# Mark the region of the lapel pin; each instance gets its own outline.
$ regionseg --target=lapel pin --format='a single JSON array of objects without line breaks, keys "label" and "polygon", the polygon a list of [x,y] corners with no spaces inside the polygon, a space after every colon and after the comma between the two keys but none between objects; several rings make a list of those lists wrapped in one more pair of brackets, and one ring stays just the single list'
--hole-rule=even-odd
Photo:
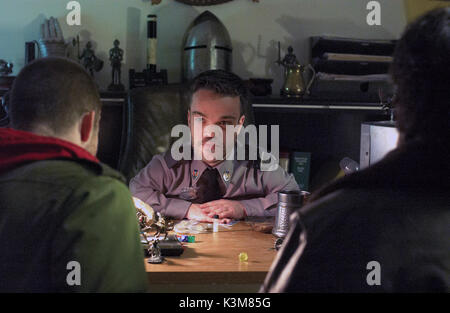
[{"label": "lapel pin", "polygon": [[225,171],[223,174],[223,178],[225,182],[228,182],[230,180],[231,176],[230,172],[229,171]]}]

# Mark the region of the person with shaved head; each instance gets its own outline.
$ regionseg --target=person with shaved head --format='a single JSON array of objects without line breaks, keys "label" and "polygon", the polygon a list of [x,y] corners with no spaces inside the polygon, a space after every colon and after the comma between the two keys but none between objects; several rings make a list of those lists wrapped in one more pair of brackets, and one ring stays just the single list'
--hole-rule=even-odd
[{"label": "person with shaved head", "polygon": [[17,77],[12,88],[8,110],[12,128],[0,128],[0,292],[135,292],[147,290],[147,278],[144,268],[144,256],[141,248],[137,221],[131,195],[120,174],[102,163],[95,156],[97,152],[101,103],[96,85],[87,72],[76,63],[64,58],[42,58],[24,67]]}]

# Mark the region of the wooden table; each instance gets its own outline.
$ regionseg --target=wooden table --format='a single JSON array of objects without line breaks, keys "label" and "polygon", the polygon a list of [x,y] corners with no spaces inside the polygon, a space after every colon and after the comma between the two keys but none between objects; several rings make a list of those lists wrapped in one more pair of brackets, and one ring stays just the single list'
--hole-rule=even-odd
[{"label": "wooden table", "polygon": [[[274,248],[274,235],[253,231],[248,223],[241,221],[234,225],[229,229],[220,226],[218,233],[195,234],[195,243],[183,243],[186,247],[184,253],[178,257],[169,257],[161,264],[150,264],[145,262],[149,278],[151,292],[256,292],[263,282],[276,254]],[[248,253],[248,262],[241,262],[238,257],[241,252]]]}]

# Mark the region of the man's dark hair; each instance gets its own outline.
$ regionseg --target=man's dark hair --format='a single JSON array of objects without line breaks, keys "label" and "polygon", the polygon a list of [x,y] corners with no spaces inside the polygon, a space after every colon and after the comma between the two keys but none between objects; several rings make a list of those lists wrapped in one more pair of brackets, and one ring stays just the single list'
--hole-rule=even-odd
[{"label": "man's dark hair", "polygon": [[200,89],[204,89],[211,90],[221,95],[234,97],[239,96],[241,106],[240,110],[241,116],[245,114],[247,108],[250,104],[250,94],[248,89],[241,78],[235,74],[224,70],[208,70],[196,76],[191,82],[189,86],[189,103],[192,103],[192,95]]},{"label": "man's dark hair", "polygon": [[408,26],[402,37],[397,44],[394,56],[394,61],[390,71],[397,88],[396,103],[397,126],[404,136],[405,140],[420,138],[434,139],[438,138],[448,140],[450,115],[449,116],[450,96],[450,8],[444,8],[431,11]]},{"label": "man's dark hair", "polygon": [[16,78],[12,88],[9,109],[12,128],[28,131],[39,125],[45,125],[58,134],[73,126],[85,112],[96,111],[96,125],[100,115],[101,103],[97,86],[89,74],[78,64],[68,59],[52,57],[39,59],[24,67]]}]

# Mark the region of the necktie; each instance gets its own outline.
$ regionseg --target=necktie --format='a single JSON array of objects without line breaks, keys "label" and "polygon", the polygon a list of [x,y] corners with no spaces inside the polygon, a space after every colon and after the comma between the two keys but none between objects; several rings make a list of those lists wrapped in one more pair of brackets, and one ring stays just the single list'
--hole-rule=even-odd
[{"label": "necktie", "polygon": [[197,198],[194,203],[204,203],[215,200],[221,199],[223,195],[221,189],[219,182],[220,178],[220,174],[216,168],[208,168],[204,170],[204,171],[198,181],[197,186],[199,188],[197,192]]}]

